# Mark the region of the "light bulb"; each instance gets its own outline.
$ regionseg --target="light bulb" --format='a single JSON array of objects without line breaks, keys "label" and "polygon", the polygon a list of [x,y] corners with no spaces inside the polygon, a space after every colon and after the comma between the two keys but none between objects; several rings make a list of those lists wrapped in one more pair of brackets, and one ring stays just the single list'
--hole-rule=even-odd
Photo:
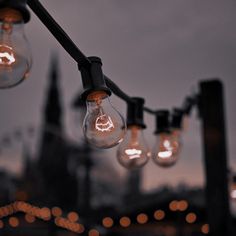
[{"label": "light bulb", "polygon": [[231,193],[230,194],[231,199],[236,200],[236,188],[235,185],[233,189],[231,189]]},{"label": "light bulb", "polygon": [[173,137],[171,133],[159,133],[157,136],[157,140],[156,144],[153,149],[152,156],[153,159],[156,164],[162,167],[169,167],[174,165],[178,159],[178,153],[176,148],[174,147],[173,142]]},{"label": "light bulb", "polygon": [[24,24],[23,19],[21,13],[15,10],[6,8],[0,11],[0,88],[6,88],[14,86],[26,79],[29,74],[32,62],[31,58],[31,54],[27,40],[24,33]]},{"label": "light bulb", "polygon": [[124,136],[126,132],[126,125],[124,119],[118,111],[112,106],[110,102],[109,97],[105,92],[97,91],[99,92],[94,92],[88,95],[86,103],[87,107],[87,112],[84,119],[83,126],[83,130],[86,138],[88,142],[99,148],[110,148],[117,145],[122,141]]},{"label": "light bulb", "polygon": [[143,129],[137,126],[130,126],[128,128],[126,136],[124,140],[119,146],[117,152],[117,158],[120,164],[124,167],[128,169],[132,169],[141,167],[145,165],[148,161],[151,153],[145,140],[143,133]]},{"label": "light bulb", "polygon": [[234,201],[236,201],[236,175],[232,175],[230,179],[229,192],[230,190],[230,198]]}]

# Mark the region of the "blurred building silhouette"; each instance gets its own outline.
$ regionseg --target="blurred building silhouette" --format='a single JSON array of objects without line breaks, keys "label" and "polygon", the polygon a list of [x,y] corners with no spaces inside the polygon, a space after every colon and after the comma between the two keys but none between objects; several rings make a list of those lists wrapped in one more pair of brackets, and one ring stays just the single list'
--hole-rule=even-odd
[{"label": "blurred building silhouette", "polygon": [[0,170],[0,204],[3,205],[7,204],[10,201],[14,200],[13,198],[15,190],[15,186],[14,182],[12,178],[5,170],[1,169]]},{"label": "blurred building silhouette", "polygon": [[59,91],[58,80],[58,66],[56,57],[54,57],[52,61],[52,66],[49,77],[50,78],[50,82],[46,99],[44,114],[44,118],[42,130],[41,143],[39,152],[38,165],[41,174],[43,190],[43,194],[42,199],[47,200],[49,205],[56,204],[66,208],[76,207],[77,198],[77,180],[75,174],[69,172],[68,165],[69,154],[67,150],[67,144],[64,138],[63,115],[62,107],[60,99],[62,97]]}]

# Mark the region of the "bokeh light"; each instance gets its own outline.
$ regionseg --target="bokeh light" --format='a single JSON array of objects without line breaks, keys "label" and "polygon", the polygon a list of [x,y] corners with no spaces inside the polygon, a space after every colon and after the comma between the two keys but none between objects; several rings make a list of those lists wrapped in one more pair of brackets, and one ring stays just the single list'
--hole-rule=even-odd
[{"label": "bokeh light", "polygon": [[142,213],[137,216],[137,221],[139,224],[143,224],[147,223],[148,219],[148,216],[146,214]]},{"label": "bokeh light", "polygon": [[124,216],[124,218],[123,216],[120,220],[120,224],[122,227],[126,227],[130,226],[131,222],[131,221],[129,217]]},{"label": "bokeh light", "polygon": [[196,221],[197,217],[195,213],[188,213],[186,216],[186,221],[189,223],[194,223]]},{"label": "bokeh light", "polygon": [[209,224],[204,224],[203,226],[202,224],[201,230],[203,234],[208,234],[209,232]]},{"label": "bokeh light", "polygon": [[51,210],[52,215],[56,217],[60,217],[62,215],[62,211],[61,208],[57,207],[53,207]]},{"label": "bokeh light", "polygon": [[107,228],[111,228],[112,227],[114,223],[113,219],[109,217],[105,217],[102,222],[103,226]]},{"label": "bokeh light", "polygon": [[88,235],[91,236],[99,236],[100,235],[98,231],[96,229],[93,229],[89,230],[89,231]]},{"label": "bokeh light", "polygon": [[178,209],[179,211],[183,211],[187,210],[188,206],[188,202],[186,200],[182,200],[178,202]]},{"label": "bokeh light", "polygon": [[75,222],[79,220],[79,215],[75,212],[69,212],[67,216],[67,217],[71,222]]},{"label": "bokeh light", "polygon": [[158,210],[154,212],[154,217],[156,220],[160,220],[164,219],[165,215],[165,212],[162,210]]},{"label": "bokeh light", "polygon": [[25,221],[29,223],[31,223],[35,222],[35,217],[29,214],[26,214],[25,217]]},{"label": "bokeh light", "polygon": [[10,217],[9,220],[9,224],[11,227],[15,227],[14,228],[19,226],[19,222],[18,218],[14,217]]},{"label": "bokeh light", "polygon": [[172,200],[174,201],[171,201],[169,205],[169,209],[172,211],[177,211],[178,209],[178,201],[176,200]]}]

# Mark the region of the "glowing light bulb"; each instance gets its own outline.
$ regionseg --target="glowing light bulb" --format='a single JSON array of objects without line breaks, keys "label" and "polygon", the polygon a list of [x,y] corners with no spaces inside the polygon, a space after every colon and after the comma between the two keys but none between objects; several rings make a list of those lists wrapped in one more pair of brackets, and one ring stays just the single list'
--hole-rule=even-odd
[{"label": "glowing light bulb", "polygon": [[117,158],[120,164],[124,167],[128,169],[132,169],[141,167],[145,165],[148,161],[151,154],[144,137],[142,128],[141,128],[137,126],[129,126],[128,129],[126,136],[124,140],[120,145],[117,151]]},{"label": "glowing light bulb", "polygon": [[6,88],[14,86],[26,79],[29,74],[32,62],[31,58],[31,54],[27,40],[24,33],[24,24],[23,19],[21,13],[15,10],[6,8],[1,10],[0,11],[0,88]]},{"label": "glowing light bulb", "polygon": [[231,195],[231,198],[235,200],[236,198],[236,189],[233,189],[231,192],[230,197]]},{"label": "glowing light bulb", "polygon": [[157,142],[153,149],[152,156],[153,159],[156,164],[162,167],[169,167],[174,165],[178,159],[178,152],[175,152],[178,150],[174,147],[173,142],[173,138],[171,133],[161,133],[157,135]]},{"label": "glowing light bulb", "polygon": [[234,174],[231,175],[233,176],[230,176],[229,188],[230,194],[231,199],[234,201],[236,200],[236,175]]},{"label": "glowing light bulb", "polygon": [[87,112],[83,124],[83,130],[86,138],[88,142],[99,148],[110,148],[118,144],[122,141],[126,131],[126,127],[124,119],[121,115],[110,103],[108,95],[105,92],[99,91],[98,92],[94,92],[89,95],[86,102],[87,108]]}]

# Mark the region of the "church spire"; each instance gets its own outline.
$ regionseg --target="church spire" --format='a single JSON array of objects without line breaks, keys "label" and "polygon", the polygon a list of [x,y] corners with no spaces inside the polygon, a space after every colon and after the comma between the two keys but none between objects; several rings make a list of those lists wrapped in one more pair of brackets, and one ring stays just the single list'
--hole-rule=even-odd
[{"label": "church spire", "polygon": [[49,74],[49,79],[50,79],[47,97],[45,107],[45,116],[44,121],[47,126],[56,128],[61,129],[62,127],[62,110],[60,98],[59,94],[58,81],[59,76],[58,67],[58,58],[56,54],[53,54],[51,60],[51,66]]}]

